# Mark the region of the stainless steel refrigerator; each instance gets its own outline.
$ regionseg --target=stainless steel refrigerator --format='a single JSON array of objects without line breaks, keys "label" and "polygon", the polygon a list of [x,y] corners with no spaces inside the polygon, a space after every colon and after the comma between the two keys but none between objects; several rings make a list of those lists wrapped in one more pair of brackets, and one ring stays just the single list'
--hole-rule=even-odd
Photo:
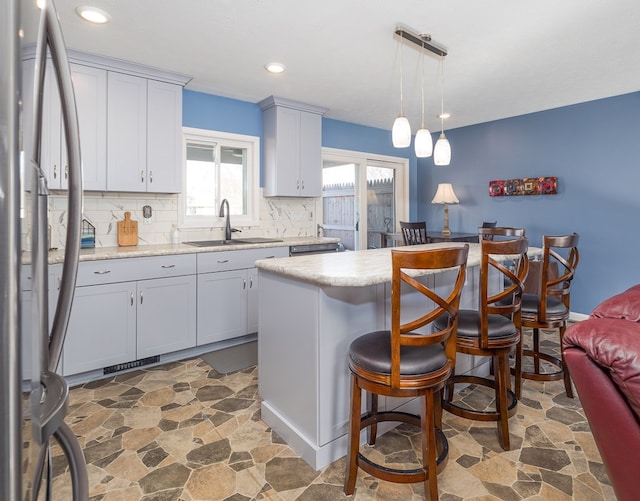
[{"label": "stainless steel refrigerator", "polygon": [[[44,8],[38,13],[35,0],[0,0],[0,334],[0,500],[19,501],[40,498],[57,499],[51,491],[49,445],[52,440],[58,441],[69,465],[74,500],[88,499],[87,472],[83,454],[76,438],[63,420],[67,410],[68,388],[64,378],[56,373],[62,351],[73,300],[79,255],[82,209],[82,177],[78,123],[69,66],[60,25],[53,0],[46,0]],[[69,165],[68,215],[64,262],[59,294],[51,326],[47,296],[48,256],[47,181],[39,166],[42,113],[42,93],[47,57],[52,59],[60,94]],[[20,289],[22,249],[21,234],[27,231],[21,212],[22,176],[26,169],[30,171],[30,208],[23,212],[30,213],[32,297],[30,311],[22,312]],[[26,96],[23,90],[32,87],[22,80],[20,60],[24,45],[33,39],[37,41],[33,96]],[[25,117],[22,104],[26,98],[33,99],[33,116]],[[23,312],[30,316],[30,329],[25,329],[20,320]],[[21,360],[29,358],[31,369],[25,376]],[[22,336],[29,331],[32,335],[23,343]],[[25,124],[31,124],[33,128],[27,131]]]}]

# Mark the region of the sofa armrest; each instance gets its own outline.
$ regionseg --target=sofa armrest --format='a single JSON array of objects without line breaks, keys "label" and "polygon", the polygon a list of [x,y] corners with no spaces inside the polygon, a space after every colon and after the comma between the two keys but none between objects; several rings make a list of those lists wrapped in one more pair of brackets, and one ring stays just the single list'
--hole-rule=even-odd
[{"label": "sofa armrest", "polygon": [[622,394],[609,376],[608,371],[595,363],[582,348],[574,346],[564,350],[564,356],[599,451],[617,497],[618,501],[636,501],[638,492],[638,473],[640,469],[640,423]]},{"label": "sofa armrest", "polygon": [[582,349],[593,362],[605,370],[618,389],[624,396],[636,417],[640,422],[640,323],[614,318],[591,318],[573,325],[567,330],[563,339],[563,350],[574,347]]}]

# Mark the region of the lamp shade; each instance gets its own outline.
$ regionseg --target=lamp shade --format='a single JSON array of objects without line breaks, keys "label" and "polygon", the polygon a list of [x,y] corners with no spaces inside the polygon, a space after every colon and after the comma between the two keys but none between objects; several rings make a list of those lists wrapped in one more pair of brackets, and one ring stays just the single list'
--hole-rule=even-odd
[{"label": "lamp shade", "polygon": [[402,148],[409,147],[411,142],[411,129],[410,124],[408,120],[405,116],[401,115],[395,119],[392,129],[392,143],[395,148]]},{"label": "lamp shade", "polygon": [[455,194],[451,183],[439,183],[438,187],[434,197],[431,203],[434,204],[455,204],[459,203],[459,201]]},{"label": "lamp shade", "polygon": [[446,166],[450,164],[451,158],[451,147],[449,142],[444,133],[442,132],[439,137],[435,145],[434,152],[434,164],[438,166]]},{"label": "lamp shade", "polygon": [[431,134],[429,130],[425,128],[421,128],[423,129],[418,130],[415,137],[415,142],[414,144],[416,157],[420,158],[429,157],[432,155],[433,147],[433,143]]}]

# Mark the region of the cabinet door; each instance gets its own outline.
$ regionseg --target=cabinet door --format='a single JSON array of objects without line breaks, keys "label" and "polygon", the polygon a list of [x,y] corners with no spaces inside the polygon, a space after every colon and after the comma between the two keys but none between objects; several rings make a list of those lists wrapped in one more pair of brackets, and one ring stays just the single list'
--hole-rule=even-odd
[{"label": "cabinet door", "polygon": [[258,304],[259,290],[258,272],[257,268],[252,268],[247,271],[247,333],[249,334],[258,332],[259,320],[259,302]]},{"label": "cabinet door", "polygon": [[48,187],[52,189],[68,189],[68,168],[66,164],[66,152],[64,152],[64,134],[62,129],[61,103],[52,61],[48,60],[46,64],[45,80],[43,91],[42,118],[42,130],[40,152],[40,165],[47,177]]},{"label": "cabinet door", "polygon": [[147,81],[143,78],[108,71],[107,132],[107,191],[146,191],[147,176],[146,169],[147,162],[146,153],[147,107]]},{"label": "cabinet door", "polygon": [[138,282],[137,335],[137,359],[176,351],[196,346],[196,275],[183,276],[148,280]]},{"label": "cabinet door", "polygon": [[[107,130],[107,74],[106,70],[75,64],[71,64],[72,78],[76,100],[79,124],[84,190],[106,191],[106,164],[107,156],[106,152]],[[63,142],[64,152],[63,157],[66,158],[66,143]],[[67,183],[63,173],[64,182]]]},{"label": "cabinet door", "polygon": [[247,276],[246,269],[222,272],[199,274],[198,279],[197,312],[197,346],[245,335],[247,331]]},{"label": "cabinet door", "polygon": [[298,196],[300,192],[299,160],[300,162],[300,112],[289,108],[278,108],[277,113],[277,157],[276,161],[277,175],[277,191],[280,196]]},{"label": "cabinet door", "polygon": [[181,163],[182,159],[181,136],[182,112],[182,90],[180,86],[157,81],[149,80],[147,84],[147,106],[148,110],[147,131],[147,174],[148,178],[147,191],[165,193],[179,193],[181,184]]},{"label": "cabinet door", "polygon": [[317,114],[305,112],[301,112],[300,117],[300,156],[299,160],[300,170],[300,195],[306,197],[320,197],[322,194],[322,165],[321,142],[321,116]]},{"label": "cabinet door", "polygon": [[64,347],[63,364],[63,372],[65,376],[102,368],[116,364],[136,360],[136,282],[126,282],[76,288],[70,320]]}]

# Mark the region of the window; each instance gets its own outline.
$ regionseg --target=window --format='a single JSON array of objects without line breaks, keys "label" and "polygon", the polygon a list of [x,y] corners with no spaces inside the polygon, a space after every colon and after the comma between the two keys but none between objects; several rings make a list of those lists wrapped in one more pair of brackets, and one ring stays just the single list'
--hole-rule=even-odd
[{"label": "window", "polygon": [[199,228],[222,227],[225,221],[219,217],[220,205],[224,199],[228,199],[231,216],[234,226],[250,226],[259,224],[258,174],[259,170],[259,138],[255,137],[200,129],[183,128],[183,182],[184,190],[179,198],[180,228]]}]

